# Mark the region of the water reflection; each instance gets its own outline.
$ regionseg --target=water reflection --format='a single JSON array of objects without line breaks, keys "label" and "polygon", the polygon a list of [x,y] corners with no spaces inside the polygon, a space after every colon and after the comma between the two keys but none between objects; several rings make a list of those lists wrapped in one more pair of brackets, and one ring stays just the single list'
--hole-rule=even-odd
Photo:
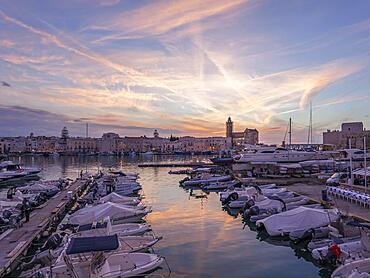
[{"label": "water reflection", "polygon": [[[198,190],[185,190],[179,187],[179,180],[183,179],[184,175],[168,175],[169,168],[138,168],[136,164],[147,162],[202,160],[208,159],[204,157],[164,156],[141,157],[111,157],[107,156],[95,157],[76,157],[28,157],[16,158],[18,162],[23,164],[42,167],[42,173],[43,178],[51,179],[68,177],[75,178],[82,169],[93,170],[115,168],[131,171],[139,172],[145,195],[145,202],[153,206],[153,212],[147,218],[156,234],[165,236],[155,248],[158,253],[166,257],[174,273],[172,277],[297,277],[297,273],[302,277],[328,277],[324,269],[317,268],[299,247],[292,246],[289,241],[281,241],[262,236],[256,232],[253,224],[249,224],[244,228],[241,218],[236,211],[224,211],[222,207],[217,193],[204,193]],[[161,270],[155,274],[166,274],[166,270]]]}]

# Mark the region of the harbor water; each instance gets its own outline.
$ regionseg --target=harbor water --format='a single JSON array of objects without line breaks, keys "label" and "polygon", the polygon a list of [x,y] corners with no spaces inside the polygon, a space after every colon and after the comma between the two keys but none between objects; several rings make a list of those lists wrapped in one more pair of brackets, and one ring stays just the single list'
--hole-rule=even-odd
[{"label": "harbor water", "polygon": [[[187,192],[179,187],[179,181],[185,176],[168,174],[171,168],[139,168],[137,163],[200,160],[206,160],[206,157],[164,156],[141,156],[123,157],[105,156],[97,157],[93,156],[85,157],[80,156],[46,157],[25,157],[11,158],[15,162],[25,165],[42,167],[41,177],[45,179],[68,178],[76,178],[82,170],[94,171],[112,168],[139,173],[145,199],[144,202],[152,206],[153,211],[146,219],[152,227],[156,234],[164,237],[154,248],[157,253],[165,257],[172,270],[171,277],[308,277],[330,277],[330,272],[326,269],[315,266],[310,260],[310,256],[298,246],[294,246],[291,242],[263,237],[259,237],[253,226],[244,225],[240,216],[234,217],[223,210],[217,193],[211,193],[205,196],[199,191]],[[153,276],[169,274],[165,266],[160,270],[156,271]]]}]

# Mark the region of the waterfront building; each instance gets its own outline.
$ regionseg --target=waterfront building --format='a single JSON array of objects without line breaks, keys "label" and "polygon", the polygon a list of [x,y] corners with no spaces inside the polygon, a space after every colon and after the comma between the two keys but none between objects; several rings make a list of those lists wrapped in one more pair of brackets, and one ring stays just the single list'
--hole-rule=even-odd
[{"label": "waterfront building", "polygon": [[243,131],[241,131],[237,132],[233,130],[233,121],[232,123],[231,117],[229,117],[226,123],[226,137],[231,139],[233,146],[242,145],[244,144],[255,145],[259,143],[259,134],[257,129],[253,129],[247,128]]},{"label": "waterfront building", "polygon": [[328,130],[323,133],[323,145],[331,145],[338,149],[349,149],[349,141],[351,140],[351,148],[363,149],[364,137],[366,138],[366,144],[369,149],[370,147],[370,130],[366,130],[363,126],[363,122],[351,122],[347,123],[342,123],[341,130]]},{"label": "waterfront building", "polygon": [[111,133],[104,133],[100,141],[99,148],[98,146],[99,152],[106,153],[118,152],[123,151],[124,147],[124,145],[122,145],[122,141],[119,135],[115,133],[109,132]]},{"label": "waterfront building", "polygon": [[61,131],[61,137],[34,136],[33,133],[26,137],[6,137],[0,138],[0,152],[7,153],[51,153],[55,152],[69,154],[113,153],[134,152],[142,153],[149,152],[167,154],[172,154],[177,152],[196,153],[203,153],[208,152],[217,153],[231,148],[233,138],[229,137],[207,137],[199,138],[190,136],[178,137],[173,136],[166,138],[160,137],[158,131],[154,129],[153,137],[142,136],[136,137],[120,137],[120,135],[112,132],[104,133],[101,138],[81,137],[71,137],[68,130],[65,126]]},{"label": "waterfront building", "polygon": [[82,153],[89,154],[98,152],[98,142],[96,138],[73,137],[72,137],[66,139],[66,147],[65,152],[73,154],[74,153],[79,154],[77,153]]}]

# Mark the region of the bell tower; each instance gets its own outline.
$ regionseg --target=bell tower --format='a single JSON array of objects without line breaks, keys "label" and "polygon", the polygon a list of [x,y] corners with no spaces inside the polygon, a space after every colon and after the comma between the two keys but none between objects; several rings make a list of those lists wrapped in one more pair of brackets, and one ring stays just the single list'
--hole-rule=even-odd
[{"label": "bell tower", "polygon": [[233,132],[233,122],[232,122],[230,117],[229,117],[226,123],[226,137],[228,138],[232,138]]}]

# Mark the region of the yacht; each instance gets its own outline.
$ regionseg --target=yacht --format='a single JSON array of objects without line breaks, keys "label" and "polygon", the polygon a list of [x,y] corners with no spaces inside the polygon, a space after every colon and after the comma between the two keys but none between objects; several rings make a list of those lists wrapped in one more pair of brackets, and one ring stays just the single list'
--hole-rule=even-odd
[{"label": "yacht", "polygon": [[4,161],[0,163],[0,182],[15,179],[28,177],[37,175],[41,170],[42,169],[36,168],[26,167],[24,168],[17,164],[11,161]]},{"label": "yacht", "polygon": [[[353,161],[363,161],[364,159],[364,150],[356,149],[345,149],[340,151],[341,159],[342,160],[350,160],[351,157]],[[370,151],[366,151],[366,160],[370,160]]]},{"label": "yacht", "polygon": [[333,158],[333,153],[329,152],[303,151],[289,150],[285,148],[276,147],[269,147],[267,148],[260,148],[253,151],[249,151],[241,154],[238,156],[234,157],[235,163],[260,162],[299,162],[311,160],[325,160]]}]

